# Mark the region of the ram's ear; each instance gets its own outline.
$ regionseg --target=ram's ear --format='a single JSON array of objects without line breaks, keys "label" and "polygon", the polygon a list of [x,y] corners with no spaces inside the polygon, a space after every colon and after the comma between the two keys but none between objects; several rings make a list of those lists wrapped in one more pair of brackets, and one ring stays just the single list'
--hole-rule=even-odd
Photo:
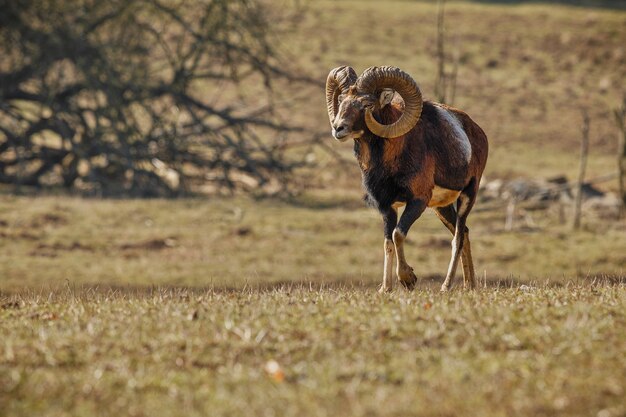
[{"label": "ram's ear", "polygon": [[393,89],[386,88],[381,91],[379,98],[379,104],[381,109],[383,108],[391,102],[394,96],[395,92]]}]

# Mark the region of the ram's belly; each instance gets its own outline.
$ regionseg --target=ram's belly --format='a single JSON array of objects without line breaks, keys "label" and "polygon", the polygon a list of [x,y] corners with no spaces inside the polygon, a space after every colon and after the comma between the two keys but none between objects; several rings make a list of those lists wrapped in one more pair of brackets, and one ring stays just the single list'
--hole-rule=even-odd
[{"label": "ram's belly", "polygon": [[[432,196],[427,205],[429,207],[444,207],[453,203],[457,200],[461,192],[456,190],[453,190],[435,186],[432,193]],[[407,204],[401,201],[397,201],[392,204],[392,208],[396,209],[403,207]]]},{"label": "ram's belly", "polygon": [[428,207],[443,207],[451,204],[455,202],[460,195],[460,191],[443,188],[435,186],[433,190],[431,199],[428,203]]}]

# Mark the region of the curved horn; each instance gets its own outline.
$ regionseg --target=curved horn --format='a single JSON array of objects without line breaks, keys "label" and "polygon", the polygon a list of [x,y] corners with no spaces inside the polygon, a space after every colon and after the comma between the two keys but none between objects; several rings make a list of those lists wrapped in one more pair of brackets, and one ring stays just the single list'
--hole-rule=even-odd
[{"label": "curved horn", "polygon": [[405,109],[401,117],[395,122],[389,125],[384,125],[375,120],[372,114],[372,110],[367,108],[365,114],[365,121],[369,129],[376,135],[385,138],[392,138],[402,136],[412,129],[418,122],[421,114],[423,103],[421,92],[416,83],[411,76],[398,68],[387,66],[381,67],[370,67],[361,75],[357,81],[356,86],[359,92],[374,94],[379,92],[384,88],[392,88],[403,98],[405,105]]},{"label": "curved horn", "polygon": [[326,85],[326,98],[328,113],[331,124],[332,124],[338,109],[338,97],[340,93],[345,91],[357,81],[357,75],[353,68],[348,66],[340,66],[330,71],[327,78]]}]

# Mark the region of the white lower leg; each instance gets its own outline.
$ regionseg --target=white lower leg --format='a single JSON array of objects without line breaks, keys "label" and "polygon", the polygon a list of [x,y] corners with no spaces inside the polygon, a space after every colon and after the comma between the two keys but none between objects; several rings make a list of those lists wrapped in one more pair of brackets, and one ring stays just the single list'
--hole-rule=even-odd
[{"label": "white lower leg", "polygon": [[442,283],[441,291],[446,291],[450,289],[455,274],[457,269],[459,258],[461,254],[461,242],[459,238],[459,231],[457,230],[453,239],[452,244],[452,253],[450,262],[446,277],[443,284]]},{"label": "white lower leg", "polygon": [[382,285],[380,289],[381,292],[387,292],[393,290],[393,269],[395,254],[395,249],[393,241],[390,239],[385,239],[384,244],[384,266],[383,281]]},{"label": "white lower leg", "polygon": [[462,259],[464,282],[464,287],[472,289],[476,287],[475,279],[475,275],[469,239],[467,233],[464,238],[462,253]]},{"label": "white lower leg", "polygon": [[411,268],[406,261],[404,253],[404,242],[406,238],[404,234],[397,229],[393,232],[393,240],[395,247],[397,258],[397,263],[396,272],[399,280],[406,286],[410,286],[414,285],[417,279]]},{"label": "white lower leg", "polygon": [[[456,272],[464,241],[469,238],[465,232],[465,221],[468,211],[471,206],[471,201],[467,195],[461,194],[457,204],[457,217],[452,244],[452,254],[449,266],[441,291],[448,291],[450,288]],[[468,262],[468,266],[464,266],[464,273],[466,268],[470,266]]]}]

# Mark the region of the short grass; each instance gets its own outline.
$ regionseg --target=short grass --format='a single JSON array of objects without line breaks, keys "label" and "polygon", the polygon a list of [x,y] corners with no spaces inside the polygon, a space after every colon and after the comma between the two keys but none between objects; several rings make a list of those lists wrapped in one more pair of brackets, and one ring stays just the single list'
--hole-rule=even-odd
[{"label": "short grass", "polygon": [[0,298],[0,408],[2,416],[91,416],[95,415],[172,416],[454,416],[469,415],[492,416],[621,416],[625,415],[626,365],[626,287],[622,284],[599,283],[592,285],[545,286],[483,289],[468,293],[459,291],[442,295],[429,289],[380,295],[369,287],[336,285],[322,286],[283,285],[271,289],[235,291],[174,289],[120,290],[96,290],[70,286],[52,292],[32,290]]},{"label": "short grass", "polygon": [[291,201],[255,200],[250,198],[166,200],[91,200],[62,197],[1,197],[0,207],[0,416],[54,416],[130,415],[141,416],[250,415],[267,416],[476,415],[487,416],[524,415],[624,415],[626,288],[624,284],[624,225],[585,218],[586,229],[572,234],[549,212],[536,217],[537,229],[502,232],[503,213],[477,211],[470,224],[481,288],[474,292],[454,291],[446,296],[436,292],[449,257],[450,237],[432,214],[425,215],[411,232],[407,256],[421,279],[414,293],[400,289],[381,296],[376,291],[382,268],[381,225],[377,213],[363,207],[356,192],[341,195],[307,194]]},{"label": "short grass", "polygon": [[[358,191],[340,194],[310,193],[290,201],[243,198],[206,198],[171,200],[105,200],[58,197],[1,197],[0,202],[0,290],[9,291],[30,287],[90,284],[143,286],[158,285],[179,285],[199,287],[241,288],[247,285],[302,281],[376,284],[381,280],[383,253],[382,221],[377,211],[365,207]],[[477,274],[481,280],[551,281],[555,282],[574,279],[592,279],[598,275],[624,276],[626,263],[626,223],[594,218],[589,211],[583,218],[583,229],[572,233],[568,224],[560,224],[556,211],[528,212],[535,222],[532,228],[520,217],[513,232],[504,232],[505,208],[480,212],[480,203],[469,218]],[[407,246],[407,259],[426,286],[441,279],[449,261],[451,236],[429,209],[411,229]]]},{"label": "short grass", "polygon": [[[530,222],[519,217],[513,232],[504,232],[504,208],[483,212],[481,203],[469,219],[480,290],[473,292],[436,293],[450,254],[450,236],[432,213],[426,213],[411,230],[406,256],[420,279],[415,292],[375,293],[382,273],[382,230],[380,217],[361,203],[357,164],[338,164],[317,150],[319,165],[301,175],[309,191],[291,200],[211,197],[175,200],[94,200],[63,197],[21,197],[0,195],[0,416],[150,415],[357,416],[460,415],[625,416],[626,346],[626,224],[585,213],[582,230],[572,233],[555,210],[528,212]],[[614,171],[614,133],[609,109],[618,102],[626,75],[626,13],[618,10],[448,1],[448,45],[462,52],[456,103],[484,127],[491,141],[487,178],[538,177],[566,174],[572,179],[577,169],[580,107],[588,107],[593,118],[589,178]],[[280,40],[299,66],[322,81],[331,67],[352,64],[359,72],[371,65],[398,65],[415,76],[427,97],[432,97],[435,68],[435,3],[408,1],[312,1],[293,34]],[[318,132],[328,131],[322,88],[294,85],[281,90],[293,104],[288,116]],[[331,144],[332,149],[350,160],[351,146]]]}]

